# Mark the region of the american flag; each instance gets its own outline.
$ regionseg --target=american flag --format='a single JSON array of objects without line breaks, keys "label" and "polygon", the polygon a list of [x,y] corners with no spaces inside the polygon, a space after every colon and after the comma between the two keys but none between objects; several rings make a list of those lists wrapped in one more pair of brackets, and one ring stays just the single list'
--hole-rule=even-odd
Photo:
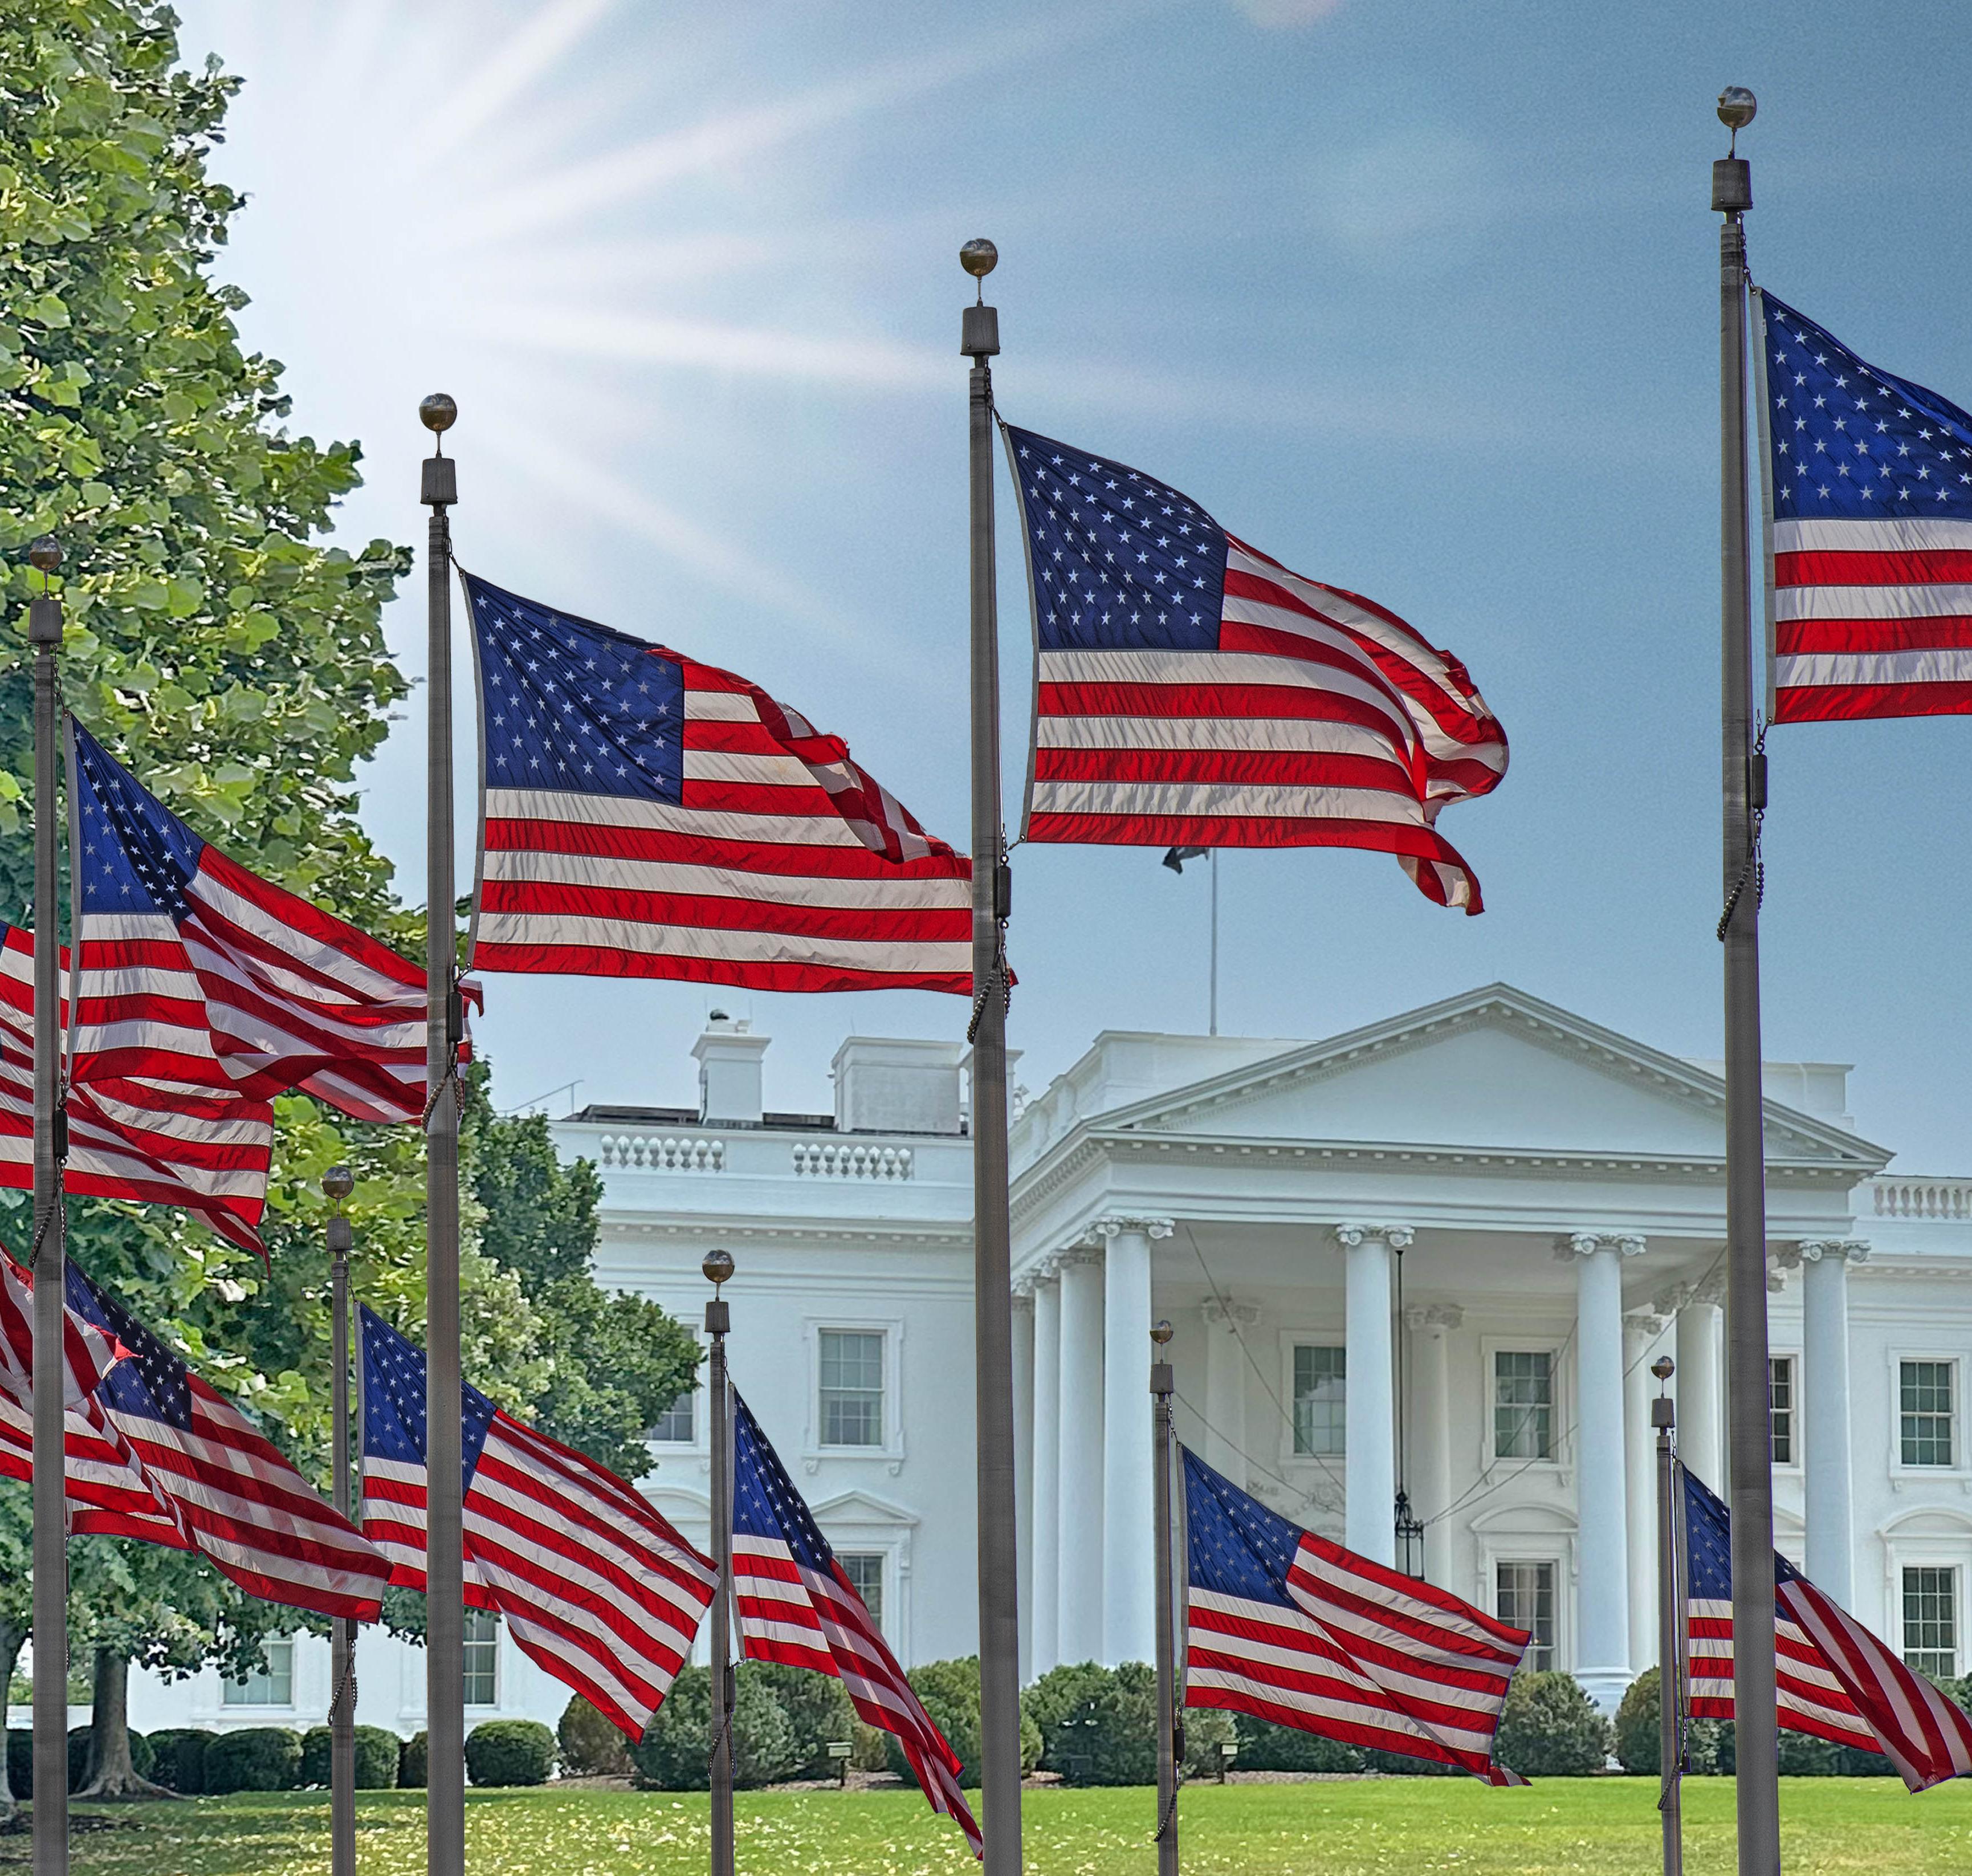
[{"label": "american flag", "polygon": [[1037,730],[1025,833],[1030,841],[1209,847],[1331,845],[1391,851],[1437,904],[1482,910],[1477,878],[1435,827],[1442,808],[1497,786],[1507,767],[1507,738],[1456,658],[1428,644],[1398,616],[1359,595],[1303,578],[1236,538],[1180,492],[1125,466],[1010,426],[1005,432],[1024,519],[1037,645]]},{"label": "american flag", "polygon": [[[423,971],[357,928],[247,871],[198,836],[146,790],[79,725],[71,722],[70,791],[77,931],[70,1080],[80,1119],[95,1110],[126,1137],[149,1138],[185,1183],[207,1190],[207,1213],[233,1241],[256,1248],[271,1139],[271,1100],[298,1088],[361,1120],[417,1121],[425,1106],[426,995]],[[185,1199],[153,1190],[129,1189],[111,1196]],[[201,1172],[204,1158],[221,1157],[224,1177]]]},{"label": "american flag", "polygon": [[1289,1523],[1182,1448],[1188,1556],[1186,1705],[1230,1709],[1321,1736],[1455,1767],[1497,1786],[1526,1782],[1492,1760],[1493,1738],[1510,1681],[1531,1639],[1445,1590],[1399,1574]]},{"label": "american flag", "polygon": [[[248,1248],[260,1248],[253,1225],[261,1215],[271,1142],[271,1104],[214,1087],[201,1093],[128,1086],[120,1092],[85,1086],[72,1088],[66,1101],[70,1141],[64,1181],[69,1193],[173,1204],[195,1211],[223,1236]],[[33,936],[17,927],[0,926],[0,1188],[32,1188],[34,1015]]]},{"label": "american flag", "polygon": [[[1889,1757],[1912,1791],[1972,1772],[1972,1719],[1775,1553],[1778,1708],[1780,1727]],[[1734,1717],[1733,1613],[1729,1513],[1722,1502],[1680,1464],[1687,1573],[1688,1711],[1696,1717]]]},{"label": "american flag", "polygon": [[[584,1697],[633,1739],[640,1738],[686,1657],[717,1580],[713,1567],[628,1484],[588,1457],[516,1421],[470,1385],[463,1387],[465,1602],[504,1617],[516,1642],[547,1672]],[[426,1371],[425,1354],[364,1306],[360,1312],[364,1408],[364,1529],[390,1560],[392,1582],[421,1592],[426,1587]]]},{"label": "american flag", "polygon": [[[67,1313],[72,1332],[96,1332],[122,1355],[100,1376],[91,1399],[72,1406],[67,1416],[67,1490],[73,1532],[124,1536],[198,1552],[246,1593],[266,1601],[333,1616],[371,1620],[378,1613],[389,1567],[381,1554],[328,1503],[248,1420],[71,1262],[67,1267]],[[24,1452],[0,1428],[0,1473],[30,1478],[31,1440]],[[18,1296],[31,1293],[12,1272]]]},{"label": "american flag", "polygon": [[803,992],[909,986],[971,994],[970,863],[932,835],[850,757],[847,746],[734,675],[467,578],[482,688],[482,842],[474,961],[487,970],[670,978]]},{"label": "american flag", "polygon": [[735,1391],[733,1397],[733,1573],[746,1657],[785,1663],[841,1678],[864,1722],[896,1736],[932,1808],[955,1819],[976,1855],[983,1855],[983,1838],[960,1787],[961,1761],[925,1709],[752,1414]]},{"label": "american flag", "polygon": [[1763,479],[1771,534],[1769,600],[1774,643],[1774,720],[1780,722],[1972,712],[1972,417],[1937,393],[1869,365],[1821,328],[1768,293],[1754,295],[1767,472]]}]

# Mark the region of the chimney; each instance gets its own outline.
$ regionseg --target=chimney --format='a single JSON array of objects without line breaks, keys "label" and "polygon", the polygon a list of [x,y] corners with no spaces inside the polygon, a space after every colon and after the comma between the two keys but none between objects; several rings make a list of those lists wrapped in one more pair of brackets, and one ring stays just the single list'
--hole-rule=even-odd
[{"label": "chimney", "polygon": [[961,1132],[959,1061],[963,1045],[942,1041],[851,1037],[841,1045],[834,1059],[836,1126],[841,1132],[883,1132],[955,1135]]},{"label": "chimney", "polygon": [[709,1015],[707,1028],[694,1044],[692,1053],[700,1064],[700,1118],[707,1123],[761,1123],[763,1110],[762,1059],[771,1038],[752,1034],[749,1019],[734,1019],[717,1008]]}]

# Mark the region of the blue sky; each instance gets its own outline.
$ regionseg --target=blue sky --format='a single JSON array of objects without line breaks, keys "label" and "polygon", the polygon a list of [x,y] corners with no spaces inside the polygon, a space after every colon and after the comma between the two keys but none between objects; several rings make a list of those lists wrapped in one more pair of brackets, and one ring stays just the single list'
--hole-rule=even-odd
[{"label": "blue sky", "polygon": [[[1679,1054],[1719,1047],[1716,217],[1707,211],[1719,87],[1754,87],[1754,273],[1878,365],[1972,399],[1966,41],[1956,12],[1872,1],[1742,10],[1372,0],[1165,0],[1164,4],[676,4],[656,0],[180,0],[188,54],[215,50],[249,81],[214,168],[252,195],[221,267],[249,292],[247,340],[286,362],[298,430],[362,440],[369,485],[345,509],[345,536],[422,541],[416,401],[436,387],[459,399],[460,557],[500,583],[743,672],[837,734],[933,830],[965,841],[965,364],[956,353],[964,238],[998,243],[999,404],[1013,420],[1143,466],[1296,570],[1374,596],[1464,659],[1513,739],[1507,782],[1441,824],[1481,877],[1489,910],[1468,920],[1429,905],[1387,858],[1312,851],[1232,854],[1223,870],[1222,1029],[1317,1037],[1500,978]],[[1965,719],[1777,730],[1764,930],[1768,1054],[1850,1062],[1858,1123],[1913,1171],[1972,1163]],[[511,977],[491,979],[482,1036],[508,1103],[580,1077],[581,1100],[688,1100],[690,1041],[715,1002],[770,1031],[769,1105],[826,1107],[828,1061],[844,1033],[959,1035],[960,1000],[899,993],[828,998]],[[1017,855],[1017,1077],[1037,1092],[1102,1028],[1203,1028],[1206,882],[1138,850],[1056,848]],[[422,897],[421,698],[367,779],[365,820]],[[1024,754],[1030,626],[1005,484],[1000,537],[1010,817]],[[410,582],[387,623],[406,669],[423,672],[422,582]]]}]

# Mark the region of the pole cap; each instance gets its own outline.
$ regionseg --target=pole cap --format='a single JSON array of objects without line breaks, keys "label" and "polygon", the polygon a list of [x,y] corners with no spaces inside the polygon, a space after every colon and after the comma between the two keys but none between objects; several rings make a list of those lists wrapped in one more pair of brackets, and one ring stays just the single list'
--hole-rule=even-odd
[{"label": "pole cap", "polygon": [[1757,113],[1757,100],[1752,90],[1742,86],[1729,85],[1720,92],[1716,105],[1719,119],[1734,134],[1753,122]]},{"label": "pole cap", "polygon": [[28,546],[28,556],[30,564],[44,575],[52,573],[62,562],[64,556],[60,544],[53,534],[45,534],[36,538]]},{"label": "pole cap", "polygon": [[1165,1346],[1173,1339],[1174,1333],[1172,1325],[1167,1319],[1161,1319],[1149,1332],[1152,1342],[1160,1348]]},{"label": "pole cap", "polygon": [[981,281],[996,267],[997,259],[997,247],[991,240],[983,237],[976,237],[965,243],[960,250],[959,257],[962,266],[967,274]]},{"label": "pole cap", "polygon": [[714,1249],[707,1253],[703,1260],[701,1266],[704,1275],[715,1286],[715,1291],[726,1281],[730,1280],[734,1273],[734,1260],[729,1252],[723,1249]]},{"label": "pole cap", "polygon": [[346,1202],[354,1191],[354,1179],[351,1169],[347,1165],[339,1164],[326,1169],[321,1181],[322,1189],[330,1201],[338,1208]]},{"label": "pole cap", "polygon": [[449,394],[440,392],[428,395],[421,400],[419,407],[420,420],[428,430],[440,436],[456,423],[457,406],[455,400]]},{"label": "pole cap", "polygon": [[1669,1380],[1675,1371],[1675,1363],[1668,1355],[1660,1356],[1651,1365],[1650,1373],[1662,1383]]}]

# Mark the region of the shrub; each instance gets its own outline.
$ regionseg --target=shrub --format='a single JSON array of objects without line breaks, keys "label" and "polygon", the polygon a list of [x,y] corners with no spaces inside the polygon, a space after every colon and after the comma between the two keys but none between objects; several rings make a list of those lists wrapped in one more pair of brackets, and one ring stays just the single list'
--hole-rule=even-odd
[{"label": "shrub", "polygon": [[1023,1713],[1034,1721],[1042,1736],[1043,1748],[1039,1763],[1045,1769],[1066,1775],[1065,1759],[1076,1750],[1073,1732],[1066,1730],[1085,1701],[1093,1698],[1107,1676],[1107,1671],[1093,1662],[1059,1665],[1037,1680],[1023,1698]]},{"label": "shrub", "polygon": [[[1242,1714],[1232,1715],[1239,1748],[1236,1764],[1240,1770],[1304,1773],[1351,1773],[1363,1770],[1363,1753],[1354,1746]],[[1187,1727],[1200,1716],[1187,1716]]]},{"label": "shrub", "polygon": [[400,1744],[397,1783],[400,1789],[420,1789],[426,1787],[427,1779],[428,1733],[421,1731]]},{"label": "shrub", "polygon": [[[32,1736],[28,1729],[10,1729],[7,1735],[7,1763],[10,1787],[15,1797],[24,1800],[31,1796],[33,1777]],[[67,1737],[68,1785],[72,1792],[80,1789],[87,1778],[90,1728],[86,1725],[70,1729]],[[132,1734],[133,1753],[137,1735]]]},{"label": "shrub", "polygon": [[1074,1783],[1095,1785],[1133,1785],[1154,1783],[1156,1776],[1157,1715],[1154,1671],[1145,1664],[1132,1662],[1108,1670],[1090,1662],[1056,1668],[1037,1682],[1030,1694],[1030,1711],[1044,1737],[1044,1763]]},{"label": "shrub", "polygon": [[1496,1737],[1497,1762],[1530,1777],[1582,1776],[1602,1770],[1610,1746],[1610,1726],[1572,1675],[1558,1672],[1531,1672],[1517,1675],[1510,1685]]},{"label": "shrub", "polygon": [[[1784,1728],[1780,1734],[1778,1746],[1779,1773],[1784,1776],[1830,1776],[1837,1775],[1843,1748],[1831,1742]],[[1863,1756],[1878,1757],[1881,1755],[1870,1754]]]},{"label": "shrub", "polygon": [[167,1789],[184,1796],[203,1793],[204,1756],[214,1734],[201,1728],[162,1729],[148,1736],[152,1757],[152,1769],[146,1776]]},{"label": "shrub", "polygon": [[[887,1742],[890,1735],[858,1718],[852,1731],[854,1749],[850,1763],[855,1770],[867,1773],[883,1772],[888,1768]],[[1024,1721],[1023,1736],[1024,1746],[1027,1723]]]},{"label": "shrub", "polygon": [[[909,1672],[907,1678],[925,1709],[961,1761],[960,1783],[970,1788],[980,1783],[981,1727],[979,1717],[980,1688],[978,1659],[971,1656],[927,1663]],[[1020,1726],[1021,1768],[1024,1773],[1032,1770],[1042,1756],[1042,1734],[1033,1721],[1023,1701]],[[899,1741],[893,1735],[881,1734],[887,1766],[894,1775],[909,1780],[913,1776]]]},{"label": "shrub", "polygon": [[1222,1768],[1230,1763],[1220,1750],[1222,1744],[1238,1745],[1238,1737],[1232,1714],[1222,1710],[1199,1709],[1181,1714],[1184,1750],[1180,1772],[1184,1777],[1197,1780],[1216,1780]]},{"label": "shrub", "polygon": [[1464,1776],[1459,1770],[1442,1762],[1382,1749],[1370,1748],[1363,1750],[1363,1770],[1386,1776],[1413,1777]]},{"label": "shrub", "polygon": [[853,1740],[857,1715],[845,1685],[834,1677],[795,1665],[765,1662],[743,1662],[736,1671],[739,1679],[755,1679],[772,1693],[788,1724],[798,1777],[818,1778],[834,1775],[837,1767],[826,1751],[831,1741]]},{"label": "shrub", "polygon": [[255,1727],[219,1734],[211,1739],[205,1752],[204,1782],[207,1793],[222,1794],[244,1791],[283,1791],[295,1789],[300,1774],[301,1741],[299,1734],[289,1730],[272,1727]]},{"label": "shrub", "polygon": [[628,1776],[631,1768],[628,1744],[622,1731],[583,1695],[571,1697],[556,1727],[563,1772],[570,1776]]},{"label": "shrub", "polygon": [[1843,1746],[1836,1748],[1837,1774],[1847,1776],[1896,1776],[1895,1768],[1887,1756],[1856,1747]]},{"label": "shrub", "polygon": [[[401,1747],[396,1734],[384,1729],[360,1725],[354,1729],[354,1787],[358,1789],[389,1789],[397,1787]],[[332,1731],[326,1725],[312,1727],[302,1734],[299,1780],[302,1787],[328,1787],[331,1782]]]},{"label": "shrub", "polygon": [[155,1752],[148,1736],[133,1729],[128,1733],[133,1770],[139,1778],[152,1779],[155,1763]]},{"label": "shrub", "polygon": [[465,1759],[472,1784],[484,1787],[534,1786],[547,1783],[557,1763],[557,1736],[544,1724],[528,1719],[488,1721],[474,1728],[465,1741]]},{"label": "shrub", "polygon": [[1660,1744],[1660,1678],[1659,1668],[1652,1666],[1638,1676],[1625,1691],[1614,1717],[1612,1750],[1624,1771],[1633,1775],[1656,1776],[1661,1773],[1661,1756]]},{"label": "shrub", "polygon": [[[703,1789],[709,1784],[710,1724],[710,1675],[705,1668],[689,1667],[681,1671],[643,1739],[629,1750],[637,1783],[643,1787],[668,1790]],[[754,1675],[736,1676],[732,1734],[736,1786],[750,1789],[787,1778],[798,1765],[792,1727],[772,1689]]]}]

